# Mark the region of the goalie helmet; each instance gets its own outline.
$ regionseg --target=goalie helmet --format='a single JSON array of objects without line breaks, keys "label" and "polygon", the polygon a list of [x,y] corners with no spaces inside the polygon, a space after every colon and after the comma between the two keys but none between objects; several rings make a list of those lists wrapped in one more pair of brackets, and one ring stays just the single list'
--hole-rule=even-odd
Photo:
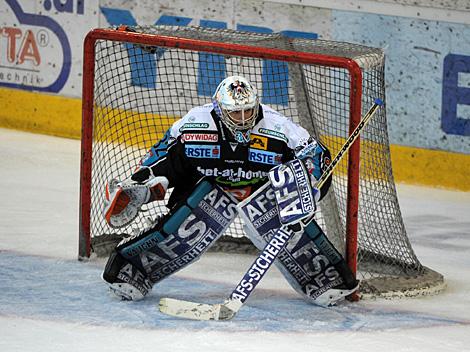
[{"label": "goalie helmet", "polygon": [[240,143],[248,143],[250,140],[250,132],[255,124],[259,108],[259,100],[255,90],[245,77],[238,76],[230,76],[223,80],[217,88],[213,96],[213,103],[219,116],[224,124],[233,135],[236,141]]}]

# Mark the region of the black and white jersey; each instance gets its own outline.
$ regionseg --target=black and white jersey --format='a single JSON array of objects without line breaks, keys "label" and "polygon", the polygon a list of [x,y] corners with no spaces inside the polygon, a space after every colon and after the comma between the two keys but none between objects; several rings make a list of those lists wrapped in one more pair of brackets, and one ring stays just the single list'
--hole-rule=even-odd
[{"label": "black and white jersey", "polygon": [[[188,194],[192,189],[197,181],[204,175],[240,200],[246,198],[266,182],[269,170],[275,166],[293,159],[295,148],[304,144],[309,140],[310,136],[306,130],[266,105],[260,104],[259,111],[255,125],[251,132],[250,143],[242,144],[235,142],[231,133],[227,130],[214,110],[212,103],[192,109],[182,118],[174,123],[163,138],[151,148],[141,162],[141,166],[131,178],[137,182],[146,182],[152,176],[165,176],[169,181],[169,188],[174,187],[168,206],[170,207]],[[328,187],[328,181],[322,189],[323,194]],[[325,147],[325,152],[329,159],[329,152]]]}]

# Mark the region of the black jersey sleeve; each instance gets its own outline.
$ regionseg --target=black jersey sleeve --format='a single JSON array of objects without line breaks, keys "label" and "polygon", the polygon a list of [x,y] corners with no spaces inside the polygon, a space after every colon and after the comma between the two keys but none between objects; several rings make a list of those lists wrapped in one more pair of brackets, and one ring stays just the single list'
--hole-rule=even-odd
[{"label": "black jersey sleeve", "polygon": [[[184,199],[190,193],[194,186],[202,176],[191,164],[186,161],[184,146],[179,137],[167,145],[166,152],[151,162],[144,162],[136,172],[132,175],[132,179],[138,182],[144,182],[153,177],[159,176],[163,176],[167,178],[169,182],[169,189],[173,188],[167,207],[171,208],[180,201]],[[151,148],[157,148],[162,141],[161,141]]]}]

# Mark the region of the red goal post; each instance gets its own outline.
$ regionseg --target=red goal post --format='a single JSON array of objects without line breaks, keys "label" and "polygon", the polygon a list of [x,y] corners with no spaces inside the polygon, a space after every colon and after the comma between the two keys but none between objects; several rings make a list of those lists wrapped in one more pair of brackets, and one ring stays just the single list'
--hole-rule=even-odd
[{"label": "red goal post", "polygon": [[[271,80],[279,83],[270,91],[283,91],[287,97],[280,102],[261,94],[261,98],[277,103],[285,115],[294,119],[336,152],[334,144],[341,144],[360,122],[361,115],[375,98],[385,99],[383,50],[345,43],[286,38],[276,34],[265,34],[187,27],[148,26],[142,27],[92,30],[86,37],[84,44],[83,79],[83,108],[80,201],[79,258],[88,258],[92,253],[92,239],[110,231],[101,220],[99,188],[111,177],[122,179],[129,176],[125,165],[120,165],[109,171],[117,163],[127,163],[139,160],[135,148],[143,155],[148,148],[158,140],[158,134],[184,113],[181,104],[188,110],[202,101],[210,102],[210,97],[186,97],[180,99],[188,75],[195,80],[201,77],[201,66],[206,68],[205,78],[207,82],[223,73],[246,75],[255,85],[268,85],[270,81],[258,76],[266,74],[265,63],[274,63]],[[321,208],[324,229],[330,238],[344,253],[348,264],[355,274],[361,261],[368,262],[361,271],[364,293],[384,291],[383,296],[394,290],[373,288],[371,282],[400,281],[404,276],[406,281],[421,282],[437,291],[443,282],[442,276],[421,265],[414,254],[405,231],[399,208],[392,174],[385,113],[383,108],[379,121],[366,128],[365,152],[361,152],[359,138],[352,146],[338,176],[334,178],[332,194]],[[393,212],[393,235],[398,239],[392,250],[380,230],[387,230],[388,223],[383,223],[382,218],[389,217]],[[124,126],[123,119],[127,126],[144,125],[143,132],[132,131],[127,135],[116,136],[108,132],[119,133],[117,126]],[[152,82],[142,84],[143,76],[133,82],[137,67],[144,68],[145,80],[149,77],[161,83],[154,86]],[[156,127],[155,135],[142,137],[149,123],[158,123],[159,118],[168,122]],[[377,187],[382,187],[376,198],[386,195],[384,203],[369,204]],[[400,283],[397,290],[407,295],[412,291]],[[367,227],[381,227],[377,233],[369,235]],[[167,107],[162,107],[162,98],[167,105],[175,102],[174,111]],[[374,265],[384,271],[377,274],[369,267]],[[380,171],[374,170],[375,159],[379,159]],[[374,216],[366,215],[361,217],[361,207]],[[171,86],[171,94],[163,90],[162,86]],[[243,236],[235,228],[233,237]],[[113,164],[106,165],[106,159],[114,159]],[[153,212],[164,211],[160,204]],[[330,130],[323,130],[323,124],[331,126]],[[213,62],[203,64],[202,57]],[[228,63],[234,60],[242,65]],[[157,68],[152,71],[156,61]]]}]

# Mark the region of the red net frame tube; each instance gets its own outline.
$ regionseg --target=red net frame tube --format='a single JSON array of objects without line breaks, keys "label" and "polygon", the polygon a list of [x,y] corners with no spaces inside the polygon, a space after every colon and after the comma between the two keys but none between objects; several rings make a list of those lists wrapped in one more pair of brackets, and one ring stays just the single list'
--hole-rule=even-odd
[{"label": "red net frame tube", "polygon": [[[89,258],[91,254],[91,236],[90,232],[91,206],[93,118],[94,101],[93,103],[95,63],[95,45],[97,40],[104,40],[183,49],[232,56],[240,56],[305,64],[313,64],[341,68],[348,70],[350,77],[350,92],[349,135],[355,129],[361,119],[362,72],[358,64],[350,58],[336,57],[317,54],[237,44],[215,42],[131,32],[126,32],[124,28],[119,30],[107,29],[96,29],[89,32],[84,42],[82,102],[82,123],[79,218],[79,259]],[[346,261],[355,275],[357,267],[357,245],[358,223],[360,138],[358,138],[351,147],[348,153],[348,171],[346,229]]]}]

